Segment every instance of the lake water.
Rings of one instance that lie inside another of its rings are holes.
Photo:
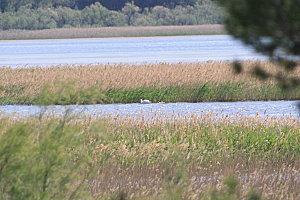
[[[133,116],[139,116],[144,114],[149,116],[153,116],[157,114],[178,114],[182,116],[192,114],[200,114],[213,112],[217,114],[226,115],[231,115],[242,116],[240,115],[254,116],[258,115],[262,117],[272,116],[281,117],[286,117],[299,118],[300,114],[297,110],[297,101],[261,101],[259,102],[225,102],[203,103],[170,103],[166,104],[162,103],[148,104],[141,104],[137,103],[133,104],[120,104],[98,105],[88,105],[54,106],[48,106],[46,112],[49,115],[62,116],[67,110],[71,110],[75,114],[98,116],[112,115]],[[25,117],[32,116],[39,116],[44,107],[32,106],[9,105],[7,106],[0,106],[0,113],[7,116]]]
[[[233,40],[230,36],[222,35],[220,36],[190,36],[168,37],[127,38],[114,38],[92,39],[53,40],[35,41],[0,41],[0,66],[41,66],[61,64],[116,63],[141,63],[146,62],[150,63],[161,62],[192,62],[212,60],[228,60],[239,59],[243,60],[250,59],[263,59],[263,57],[257,54],[249,47],[244,46],[239,41]]]

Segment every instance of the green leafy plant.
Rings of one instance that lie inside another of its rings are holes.
[[[75,127],[67,126],[67,116],[63,119],[59,120],[52,120],[47,123],[42,123],[20,122],[5,127],[1,126],[0,131],[0,199],[83,199],[89,199],[89,194],[87,188],[86,181],[94,171],[92,165],[90,158],[90,151],[87,147],[88,140],[80,130]],[[10,123],[5,120],[1,120],[1,125]]]

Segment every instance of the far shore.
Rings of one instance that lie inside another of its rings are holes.
[[[109,27],[87,28],[66,28],[56,29],[34,30],[10,30],[0,31],[0,41],[14,40],[35,40],[58,39],[80,39],[107,38],[134,37],[144,37],[167,36],[181,36],[204,35],[222,35],[226,34],[226,32],[223,25],[194,25],[192,26],[152,26],[130,27]]]
[[[185,37],[195,37],[220,36],[228,36],[228,34],[207,34],[199,35],[193,34],[195,35],[172,35],[154,36],[123,36],[117,37],[119,36],[111,37],[102,37],[84,38],[63,38],[39,39],[6,39],[4,40],[0,39],[0,42],[18,42],[35,41],[51,41],[70,40],[92,40],[111,39],[133,39],[152,38],[157,38],[166,37],[170,38]],[[80,63],[79,65],[81,65]]]

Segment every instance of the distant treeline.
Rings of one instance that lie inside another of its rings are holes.
[[[22,29],[33,30],[68,27],[86,27],[119,26],[146,26],[169,25],[189,25],[212,24],[222,24],[223,11],[210,0],[166,0],[162,1],[158,0],[136,0],[129,3],[124,0],[103,0],[99,2],[94,0],[87,0],[83,1],[77,0],[0,0],[0,5],[2,12],[0,12],[0,29],[4,30],[15,29]]]
[[[208,0],[0,0],[0,8],[2,12],[7,11],[15,11],[19,10],[23,6],[28,6],[33,9],[50,7],[54,7],[54,8],[62,6],[63,7],[68,7],[74,9],[82,9],[93,4],[97,2],[101,3],[103,6],[111,10],[120,10],[124,7],[126,3],[133,3],[142,9],[148,7],[163,6],[169,8],[174,8],[179,5],[182,6],[193,6],[197,3],[202,3]]]

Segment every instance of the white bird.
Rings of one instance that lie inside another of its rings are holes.
[[[142,104],[150,104],[151,102],[152,101],[146,100],[141,99],[140,102]]]

